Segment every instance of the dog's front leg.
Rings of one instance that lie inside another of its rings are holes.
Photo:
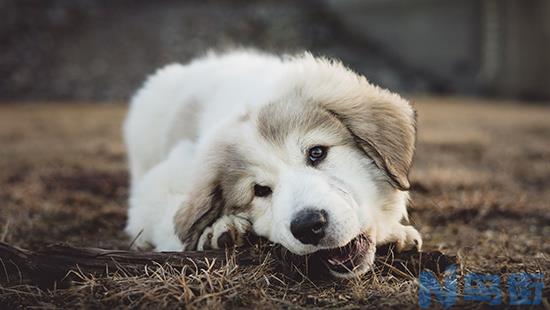
[[[388,234],[377,240],[377,244],[383,244],[395,242],[397,247],[397,251],[404,251],[409,250],[415,248],[420,251],[422,247],[422,239],[420,234],[413,226],[397,223],[390,229]]]
[[[197,246],[197,250],[202,250],[228,248],[234,246],[238,247],[244,244],[245,234],[251,229],[251,222],[243,216],[237,215],[225,215],[214,222],[214,224],[204,230],[199,239]]]

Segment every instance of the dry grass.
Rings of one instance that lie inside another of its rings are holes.
[[[506,275],[515,271],[546,272],[550,270],[550,141],[550,107],[457,99],[424,99],[416,100],[419,117],[419,144],[412,175],[413,191],[412,219],[423,234],[426,248],[458,254],[462,258],[461,273],[473,271]],[[125,221],[127,178],[120,128],[124,107],[116,105],[12,105],[0,105],[0,241],[28,248],[39,248],[50,242],[68,242],[74,245],[126,249],[129,243],[122,231]],[[314,282],[293,279],[273,270],[269,259],[265,264],[247,269],[230,263],[218,270],[175,270],[168,266],[155,266],[138,276],[120,272],[110,277],[98,278],[83,274],[70,288],[44,289],[30,286],[0,287],[0,302],[13,306],[66,307],[149,307],[186,305],[195,308],[294,307],[366,308],[417,306],[417,283],[413,277],[372,273],[353,281]],[[544,296],[548,306],[550,279],[546,274]],[[483,307],[480,303],[460,303],[466,307]]]

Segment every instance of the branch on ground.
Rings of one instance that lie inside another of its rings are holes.
[[[313,269],[315,265],[295,256],[291,260],[287,252],[283,253],[277,246],[266,246],[259,245],[225,251],[212,251],[162,252],[145,252],[72,247],[68,245],[56,244],[48,246],[42,250],[35,251],[18,248],[0,241],[0,284],[5,285],[31,284],[43,287],[66,286],[70,284],[72,271],[99,276],[108,276],[117,272],[129,275],[138,275],[146,272],[147,267],[161,266],[168,264],[173,268],[180,269],[187,268],[191,270],[217,268],[231,260],[238,266],[253,266],[267,263],[272,264],[274,272],[292,273],[293,269]],[[438,251],[424,252],[408,251],[395,254],[391,245],[378,249],[375,267],[377,272],[395,274],[396,276],[413,277],[417,276],[420,270],[429,269],[439,274],[450,265],[457,263],[457,257],[446,255]],[[305,272],[297,272],[302,275],[311,273]],[[319,274],[316,268],[314,274]]]

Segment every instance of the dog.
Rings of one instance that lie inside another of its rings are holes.
[[[151,75],[132,99],[123,130],[128,153],[131,182],[127,230],[137,247],[154,246],[157,251],[206,250],[240,245],[247,232],[263,237],[297,255],[318,255],[334,276],[343,278],[360,275],[372,267],[376,245],[395,242],[399,250],[421,247],[422,239],[417,230],[408,224],[408,174],[414,154],[416,134],[416,113],[408,101],[389,91],[370,84],[366,78],[353,72],[336,60],[315,57],[308,53],[282,57],[250,50],[237,50],[224,53],[210,53],[185,65],[171,64]]]

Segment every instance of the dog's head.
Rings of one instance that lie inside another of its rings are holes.
[[[408,102],[398,96],[370,85],[366,80],[338,66],[345,71],[344,80],[311,79],[297,84],[294,91],[275,102],[250,109],[212,133],[208,143],[201,150],[203,160],[197,170],[196,186],[175,218],[176,231],[184,243],[193,248],[204,229],[223,214],[244,214],[251,222],[255,233],[283,246],[293,253],[299,255],[313,254],[321,258],[334,275],[343,277],[365,272],[373,263],[377,231],[385,228],[384,211],[396,204],[405,204],[409,187],[408,172],[413,156],[415,141],[415,114]]]

